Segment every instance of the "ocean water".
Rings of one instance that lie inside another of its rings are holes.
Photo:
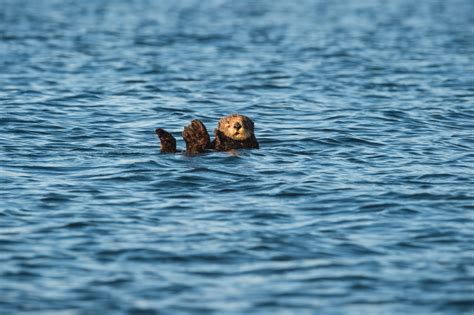
[[[266,1],[196,0],[134,1],[0,0],[0,315],[25,314],[474,314],[474,2],[470,0],[437,1],[327,0]],[[254,119],[261,149],[229,153],[213,152],[192,157],[181,154],[161,154],[154,129],[161,126],[175,135],[182,149],[181,129],[193,119],[201,119],[212,132],[220,116],[238,112]]]

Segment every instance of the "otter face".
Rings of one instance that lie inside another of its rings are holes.
[[[254,130],[254,124],[251,119],[247,117],[242,115],[233,114],[223,118],[219,120],[218,126],[218,130],[219,130],[226,136],[234,140],[242,141],[248,139],[253,136]]]

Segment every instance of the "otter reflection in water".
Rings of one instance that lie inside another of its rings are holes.
[[[186,154],[192,154],[201,153],[211,149],[219,151],[228,151],[236,149],[258,149],[259,145],[254,133],[254,124],[252,120],[244,115],[233,114],[228,116],[221,118],[218,123],[217,127],[214,131],[215,139],[211,142],[208,132],[204,124],[199,120],[193,120],[189,125],[185,127],[182,133],[183,138],[186,144]],[[171,153],[176,153],[176,139],[168,132],[161,128],[155,130],[160,140],[160,152]]]

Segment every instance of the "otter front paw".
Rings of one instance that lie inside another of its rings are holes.
[[[214,131],[215,136],[214,145],[214,149],[218,151],[226,151],[226,138],[225,136],[220,130],[216,129]]]
[[[184,128],[182,135],[184,140],[186,144],[186,153],[190,154],[201,153],[205,151],[206,149],[210,148],[210,138],[206,128],[204,124],[199,120],[193,120],[189,125]]]

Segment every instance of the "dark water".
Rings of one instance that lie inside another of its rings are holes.
[[[0,0],[0,314],[6,314],[441,314],[474,314],[474,2],[470,0],[448,1],[337,1],[45,1]],[[235,112],[246,114],[254,119],[261,150],[234,153],[212,153],[194,157],[160,154],[154,128],[163,126],[178,136],[190,119],[199,118],[212,130],[220,116]]]

